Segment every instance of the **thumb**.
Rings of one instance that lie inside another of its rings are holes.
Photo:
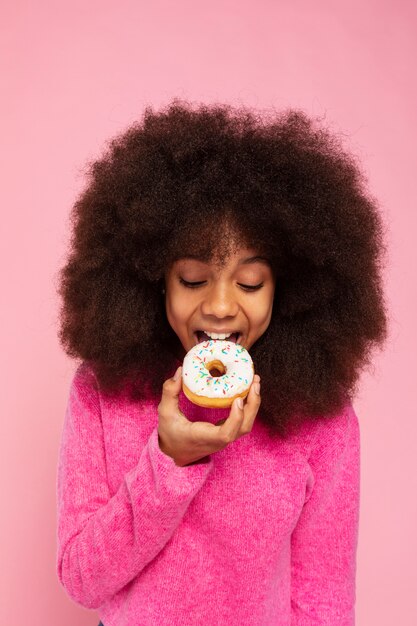
[[[179,389],[181,389],[182,379],[182,366],[179,366],[176,371],[173,377],[172,378],[173,381],[175,381],[176,385]]]
[[[171,411],[174,410],[178,410],[178,399],[182,386],[182,368],[180,365],[177,369],[173,377],[166,380],[163,385],[161,403],[164,409]]]

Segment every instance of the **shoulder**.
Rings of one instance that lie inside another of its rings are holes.
[[[82,361],[77,367],[73,376],[70,387],[70,398],[71,402],[76,402],[82,404],[87,404],[98,408],[100,404],[99,397],[100,394],[99,387],[93,368],[87,361]]]
[[[325,457],[336,459],[340,459],[347,453],[359,457],[360,449],[360,426],[357,414],[350,399],[342,408],[335,413],[319,419],[311,451],[311,457],[317,461]]]
[[[336,453],[342,449],[347,444],[348,440],[359,443],[359,423],[357,415],[350,399],[341,408],[328,415],[320,417],[316,417],[301,421],[295,429],[290,438],[303,452],[307,458],[313,457],[317,459],[327,453]]]
[[[88,384],[93,385],[97,387],[97,382],[95,374],[93,369],[89,362],[83,360],[77,367],[74,374],[73,381],[77,384],[85,385]]]

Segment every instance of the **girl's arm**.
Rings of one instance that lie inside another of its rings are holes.
[[[71,386],[62,435],[57,476],[58,530],[57,573],[62,584],[71,598],[87,608],[97,608],[131,581],[164,547],[180,523],[190,503],[204,483],[213,465],[211,458],[207,463],[181,467],[159,449],[157,423],[136,465],[126,474],[116,494],[110,496],[107,479],[99,399],[96,390],[86,384],[84,363],[77,371]]]
[[[355,626],[355,598],[356,554],[358,538],[360,484],[360,433],[358,419],[350,403],[339,416],[328,422],[320,425],[316,442],[309,461],[314,479],[313,485],[291,538],[291,626],[336,626]]]

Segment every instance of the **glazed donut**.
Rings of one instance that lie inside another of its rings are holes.
[[[225,408],[230,407],[236,397],[246,398],[253,380],[254,374],[253,362],[247,350],[239,344],[224,340],[208,340],[195,345],[186,355],[183,362],[182,375],[182,389],[187,398],[195,404],[208,408]],[[213,375],[216,370],[220,375]]]

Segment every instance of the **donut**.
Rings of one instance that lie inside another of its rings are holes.
[[[254,377],[254,366],[250,355],[246,349],[239,344],[224,340],[205,340],[195,346],[184,356],[182,371],[182,389],[187,398],[193,403],[206,408],[225,408],[230,407],[236,397],[246,398]]]

